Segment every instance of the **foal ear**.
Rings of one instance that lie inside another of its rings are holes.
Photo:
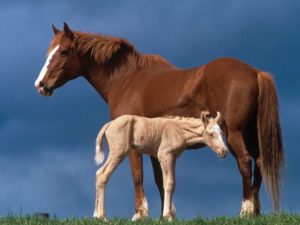
[[[204,125],[205,128],[207,126],[209,121],[208,122],[208,117],[210,113],[208,112],[210,111],[205,111],[201,112],[201,113],[200,117]]]
[[[223,119],[222,115],[218,110],[217,115],[215,119],[217,123],[217,124],[221,125],[223,121]]]
[[[64,31],[67,37],[72,40],[74,39],[74,34],[70,29],[68,25],[64,22]]]
[[[59,33],[60,32],[62,32],[58,29],[52,24],[52,28],[55,35]]]

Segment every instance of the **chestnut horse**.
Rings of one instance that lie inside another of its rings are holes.
[[[51,96],[54,90],[72,79],[82,76],[91,84],[108,104],[112,119],[125,114],[129,114],[150,117],[169,115],[191,117],[198,117],[203,110],[208,110],[215,116],[217,111],[220,111],[224,118],[222,128],[231,152],[235,158],[242,178],[243,194],[240,215],[243,216],[260,214],[259,190],[263,178],[267,190],[271,197],[274,209],[278,211],[280,204],[280,196],[281,176],[284,165],[284,155],[279,118],[277,93],[272,76],[240,61],[230,58],[223,58],[215,60],[203,66],[190,69],[182,69],[178,68],[159,56],[155,55],[146,55],[138,53],[134,47],[124,39],[75,31],[73,31],[64,23],[64,30],[59,30],[53,26],[55,35],[51,42],[47,60],[35,84],[40,93],[46,96]],[[143,168],[142,155],[132,150],[129,158],[135,189],[135,212],[134,219],[148,216],[148,210],[143,188]],[[156,183],[160,192],[161,201],[163,206],[164,198],[163,185],[161,168],[156,158],[151,158]],[[252,172],[252,162],[254,162],[254,169]],[[192,146],[196,148],[200,146]]]

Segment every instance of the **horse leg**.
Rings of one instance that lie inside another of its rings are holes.
[[[259,147],[257,135],[257,127],[255,122],[253,122],[247,129],[245,138],[246,144],[250,154],[254,161],[254,167],[253,176],[252,189],[254,204],[254,213],[256,216],[260,215],[260,207],[259,192],[262,181],[261,166],[261,160]]]
[[[143,159],[142,154],[136,151],[131,151],[129,155],[129,160],[134,184],[135,196],[135,213],[132,218],[132,222],[138,219],[147,218],[148,216],[148,205],[147,200],[144,193],[143,184]]]
[[[158,160],[158,159],[154,157],[150,157],[152,165],[154,176],[155,181],[158,188],[161,200],[161,216],[163,216],[164,202],[164,195],[163,178],[163,174],[162,172],[161,165]],[[172,214],[175,215],[176,213],[176,209],[174,204],[172,201]]]
[[[232,152],[236,159],[242,177],[243,193],[243,197],[241,209],[240,214],[240,216],[248,216],[253,215],[255,214],[254,209],[254,201],[251,186],[252,171],[251,164],[251,157],[246,148],[242,133],[239,131],[232,132],[232,131],[228,133],[228,143]]]
[[[96,200],[94,214],[93,216],[100,219],[107,220],[106,218],[105,205],[105,188],[108,181],[112,173],[116,168],[123,160],[125,156],[126,155],[119,154],[115,154],[113,157],[109,156],[106,162],[96,173]]]
[[[174,155],[171,153],[166,152],[168,153],[159,154],[158,158],[162,169],[163,177],[164,197],[163,216],[165,219],[172,220],[175,216],[175,214],[173,214],[172,205],[172,197],[174,192],[175,186],[175,162]]]
[[[252,191],[254,199],[255,215],[260,215],[260,204],[259,195],[259,191],[261,184],[262,180],[261,167],[261,161],[260,157],[259,157],[255,159],[254,177],[254,178],[252,186]]]

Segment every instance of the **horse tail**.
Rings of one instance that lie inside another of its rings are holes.
[[[96,144],[95,159],[96,165],[100,165],[103,162],[104,158],[104,154],[102,142],[104,134],[105,134],[105,132],[109,126],[110,123],[106,123],[102,128],[99,133],[96,140]]]
[[[280,199],[281,179],[285,164],[284,149],[282,141],[282,136],[280,123],[279,118],[279,107],[275,84],[271,75],[265,72],[259,72],[258,75],[259,97],[258,100],[258,113],[257,120],[258,134],[258,138],[261,160],[261,169],[263,180],[265,184],[267,192],[270,196],[273,204],[273,210],[278,211],[280,207]]]

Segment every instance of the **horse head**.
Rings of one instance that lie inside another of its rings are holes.
[[[79,76],[83,72],[82,67],[83,69],[82,61],[78,53],[75,48],[75,43],[74,41],[75,37],[75,33],[71,31],[67,24],[64,22],[64,29],[62,32],[53,25],[52,24],[53,31],[55,35],[52,40],[50,46],[47,59],[36,81],[35,82],[35,86],[42,95],[47,96],[52,96],[53,90],[61,86],[70,80],[74,79]]]
[[[220,127],[223,121],[222,117],[220,112],[217,112],[217,116],[215,118],[211,116],[209,112],[206,111],[201,113],[201,119],[203,123],[205,128],[204,135],[203,135],[206,145],[209,147],[221,157],[225,157],[228,151],[227,147],[226,146],[222,137],[222,131]]]

